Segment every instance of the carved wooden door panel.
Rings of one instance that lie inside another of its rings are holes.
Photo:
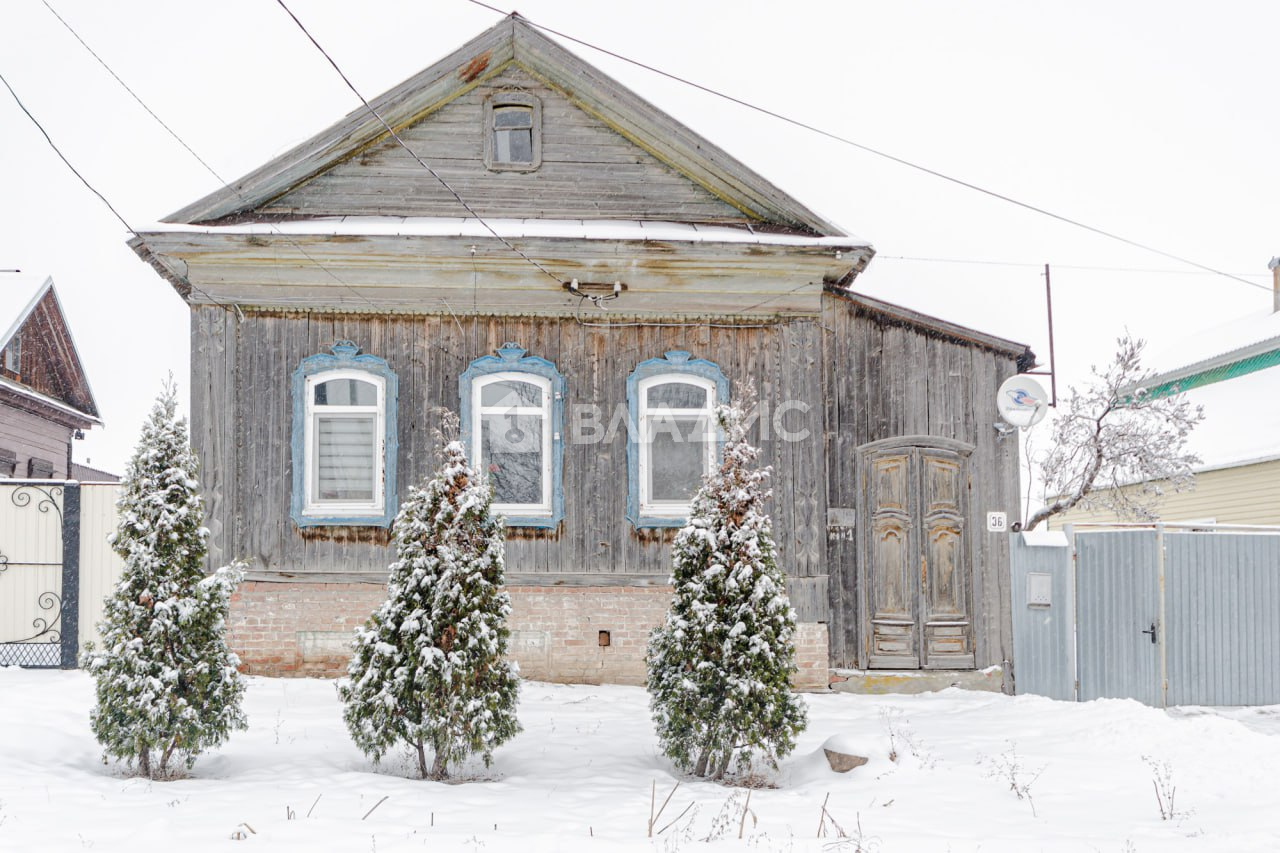
[[[921,663],[917,629],[918,615],[919,581],[916,572],[918,546],[914,520],[912,454],[899,452],[877,454],[871,457],[866,470],[869,512],[867,593],[870,627],[870,666],[880,668],[918,668]]]
[[[864,508],[867,520],[864,547],[866,619],[865,629],[867,665],[871,668],[971,668],[974,664],[970,610],[971,572],[967,556],[965,523],[968,476],[966,455],[939,448],[911,446],[868,452],[863,459]]]
[[[965,497],[968,487],[965,458],[947,451],[922,447],[917,456],[920,474],[920,524],[924,541],[921,575],[921,607],[924,654],[923,665],[927,668],[972,668],[974,664],[970,602],[971,580],[965,546]]]

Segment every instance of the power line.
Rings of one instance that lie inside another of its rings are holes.
[[[1271,289],[1240,277],[1066,216],[941,172],[768,109],[621,54],[520,16],[523,21],[536,28],[561,38],[753,111],[940,179],[1053,219],[1099,235],[1244,284],[1266,290]],[[481,0],[466,0],[473,4],[505,16],[512,14]]]
[[[147,113],[212,174],[222,183],[227,184],[217,174],[209,164],[205,161],[168,125],[135,93],[94,50],[79,34],[50,4],[47,0],[42,0],[43,4],[81,44],[85,49],[133,98]]]
[[[1043,263],[1020,262],[992,260],[899,256],[876,254],[876,260],[898,260],[902,261],[995,266],[1042,269]],[[1183,270],[1150,268],[1060,264],[1054,263],[1053,268],[1066,270],[1164,274],[1173,275],[1195,275],[1218,274],[1207,270]],[[1257,273],[1238,273],[1231,275],[1262,277],[1270,277],[1269,275]]]
[[[277,0],[278,5],[283,9],[340,76],[349,89],[357,96],[367,110],[383,127],[401,148],[405,150],[419,165],[425,169],[456,199],[458,203],[494,237],[506,247],[560,285],[564,283],[562,278],[556,275],[522,251],[501,235],[465,201],[457,191],[421,157],[412,150],[360,92],[354,85],[336,62],[282,0]]]
[[[185,140],[153,111],[142,99],[80,35],[53,7],[47,0],[41,0],[45,6],[79,42],[85,49],[142,108],[150,116],[221,184],[236,195],[241,201],[248,203],[247,199],[194,150]],[[365,296],[314,258],[297,242],[289,237],[272,223],[268,223],[274,232],[281,236],[301,254],[371,307],[376,307]]]
[[[97,196],[129,233],[136,238],[140,235],[101,192],[89,182],[85,176],[77,169],[54,142],[44,127],[35,117],[26,106],[4,76],[0,73],[0,80],[23,112],[39,131],[50,147],[54,151],[64,164],[80,181],[87,189]],[[173,271],[176,276],[181,279],[183,283],[226,311],[231,312],[232,308],[214,298],[204,290],[195,285],[184,275]]]

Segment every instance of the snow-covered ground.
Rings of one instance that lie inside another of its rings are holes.
[[[200,761],[188,778],[162,784],[129,777],[104,764],[87,725],[92,683],[83,672],[0,670],[0,851],[229,851],[257,849],[308,851],[667,851],[699,849],[773,851],[967,851],[1280,851],[1280,708],[1160,711],[1116,699],[1079,704],[956,690],[916,696],[807,695],[810,727],[769,788],[753,789],[744,821],[747,791],[684,779],[647,837],[652,790],[660,805],[679,777],[656,749],[642,689],[524,683],[519,710],[524,733],[496,752],[493,767],[466,766],[461,784],[440,784],[411,779],[413,764],[397,756],[375,769],[348,741],[331,681],[252,678],[245,704],[251,728]],[[828,770],[820,746],[832,735],[864,749],[871,763],[842,776]],[[1155,787],[1176,788],[1173,820],[1162,820]]]

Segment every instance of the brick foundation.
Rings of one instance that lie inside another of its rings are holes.
[[[644,656],[649,632],[662,620],[670,600],[669,587],[508,587],[512,602],[510,653],[527,679],[570,683],[609,683],[639,685],[644,681]],[[337,676],[345,673],[352,634],[385,597],[385,587],[378,584],[277,583],[252,581],[242,584],[232,601],[228,640],[241,659],[246,673],[274,676]],[[827,625],[815,623],[800,623],[796,639],[798,672],[793,680],[797,689],[826,689],[828,682]],[[608,646],[601,646],[601,631],[608,632]]]

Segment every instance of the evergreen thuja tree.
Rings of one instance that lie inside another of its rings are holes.
[[[124,478],[123,491],[117,503],[119,524],[110,542],[124,563],[121,581],[106,602],[100,629],[102,649],[87,646],[81,664],[95,679],[96,704],[91,713],[91,728],[104,749],[104,756],[126,761],[150,779],[168,779],[180,759],[188,770],[202,751],[223,744],[232,730],[247,728],[241,705],[245,684],[237,669],[240,660],[225,644],[225,624],[231,596],[242,574],[239,566],[224,567],[207,578],[204,573],[207,534],[197,478],[197,461],[189,443],[185,419],[176,418],[176,387],[169,381],[153,407]]]
[[[492,492],[471,467],[463,445],[456,440],[443,444],[441,466],[423,488],[412,487],[393,524],[393,539],[398,558],[391,564],[387,599],[357,633],[347,678],[338,686],[346,724],[356,746],[376,761],[399,742],[415,749],[421,778],[445,779],[450,764],[479,752],[488,766],[493,750],[520,731],[516,715],[518,680],[515,666],[504,658],[510,635],[505,623],[511,607],[504,585],[504,544],[501,522],[490,515]],[[426,756],[428,749],[435,757],[429,770]]]
[[[745,410],[755,397],[749,390],[740,404],[719,407],[716,415],[724,437],[722,462],[693,498],[688,524],[677,533],[673,549],[673,599],[664,623],[654,630],[648,646],[647,677],[650,705],[661,748],[681,769],[700,777],[722,779],[731,766],[744,771],[755,755],[762,755],[772,765],[794,748],[796,738],[806,725],[805,705],[790,690],[789,678],[794,670],[795,618],[776,559],[770,519],[764,506],[771,493],[766,486],[771,471],[756,466],[760,450],[748,443]]]

